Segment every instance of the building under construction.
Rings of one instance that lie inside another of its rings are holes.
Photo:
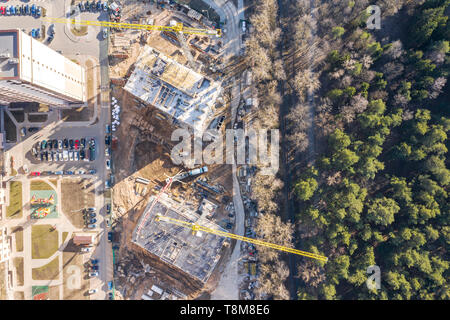
[[[178,126],[203,132],[206,128],[208,124],[208,120],[213,116],[213,112],[216,101],[221,92],[221,87],[219,83],[207,78],[193,70],[166,56],[162,53],[149,46],[145,46],[142,51],[135,65],[135,68],[124,88],[127,91],[140,100],[146,105],[151,105],[163,112],[162,118],[166,119]]]
[[[167,264],[181,270],[189,276],[204,283],[208,280],[219,260],[221,255],[223,246],[229,243],[228,239],[217,235],[198,231],[194,235],[191,229],[164,221],[156,219],[157,215],[164,216],[191,223],[196,223],[211,229],[225,231],[225,230],[209,220],[188,209],[163,193],[154,205],[152,205],[155,198],[152,197],[140,218],[132,236],[132,242],[145,250],[145,251],[163,261]]]

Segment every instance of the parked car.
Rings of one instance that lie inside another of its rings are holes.
[[[73,139],[70,139],[69,141],[69,145],[70,149],[73,149],[74,147],[74,143]]]
[[[81,138],[80,141],[81,148],[85,148],[86,144],[86,139],[85,138]]]
[[[80,152],[76,151],[74,153],[74,159],[75,161],[79,161],[79,153]]]
[[[39,130],[39,128],[37,127],[30,127],[29,129],[28,127],[28,132],[31,132],[29,133],[34,132],[40,131]]]
[[[107,170],[111,170],[110,162],[109,158],[107,161],[106,159],[106,166]]]
[[[57,149],[58,147],[58,140],[55,139],[52,141],[53,145],[53,149]]]
[[[74,144],[74,148],[77,149],[79,148],[80,142],[79,140],[75,140]]]
[[[75,173],[72,171],[65,171],[65,174],[69,175],[73,175]]]
[[[6,7],[2,6],[0,8],[0,13],[1,15],[5,15],[6,13]]]
[[[89,169],[89,174],[96,174],[96,170],[94,169],[90,170]]]
[[[27,127],[22,127],[20,131],[21,136],[24,137],[25,136],[27,131],[26,128]]]
[[[89,161],[94,161],[95,159],[95,148],[93,148],[89,150]]]
[[[55,175],[62,175],[63,173],[63,171],[55,171]]]
[[[68,141],[69,140],[65,139],[63,141],[63,146],[64,148],[68,148]]]
[[[102,30],[102,37],[103,39],[107,39],[108,35],[108,28],[104,27]]]
[[[111,181],[107,180],[105,182],[105,189],[110,189],[111,185],[110,186],[110,182]]]
[[[99,273],[97,272],[90,272],[89,275],[89,277],[95,277],[99,275]]]
[[[106,147],[105,150],[105,156],[110,156],[110,148]]]
[[[97,292],[99,290],[97,289],[91,289],[87,292],[90,294],[93,294]]]
[[[43,7],[39,6],[36,11],[36,16],[39,17],[42,15],[42,8]]]
[[[111,292],[108,293],[108,298],[109,300],[113,300],[114,296],[113,298],[113,293]]]
[[[33,17],[36,13],[36,5],[34,4],[32,4],[30,11],[32,16],[33,14]]]
[[[111,133],[111,128],[109,124],[106,124],[106,133],[109,134]]]
[[[113,283],[114,282],[110,281],[107,283],[108,289],[108,290],[112,290],[113,288]]]
[[[108,3],[106,2],[105,1],[102,5],[103,12],[104,11],[108,11],[109,7]]]
[[[102,2],[100,1],[98,1],[96,5],[96,9],[99,11],[102,10]]]
[[[79,2],[78,5],[79,10],[82,12],[86,11],[84,10],[84,6],[82,2]]]
[[[81,175],[86,173],[86,171],[82,169],[81,169],[77,171],[77,174],[81,174]]]
[[[73,151],[69,151],[68,155],[69,157],[69,161],[73,161],[74,160],[73,155]]]
[[[108,204],[106,204],[106,213],[109,214],[111,213],[111,206],[108,202]]]
[[[59,161],[64,161],[63,154],[64,153],[60,152],[58,153]]]
[[[35,171],[30,173],[32,177],[33,176],[39,176],[42,174],[39,172]]]
[[[98,265],[95,265],[91,266],[91,269],[94,271],[98,271],[99,270],[99,266]]]
[[[111,136],[107,135],[106,137],[105,135],[105,143],[106,145],[110,145],[111,141]]]
[[[84,253],[91,252],[92,252],[92,248],[90,247],[82,247],[80,251]]]
[[[58,148],[60,151],[63,147],[63,145],[62,140],[58,140]]]
[[[86,227],[89,229],[95,229],[96,228],[96,224],[90,224]]]
[[[107,238],[110,243],[112,241],[113,233],[112,232],[108,232],[108,234]]]
[[[93,265],[97,265],[99,261],[98,259],[90,259],[91,264]]]
[[[94,207],[90,207],[86,209],[89,211],[96,211],[96,208]]]

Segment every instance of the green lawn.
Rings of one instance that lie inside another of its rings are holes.
[[[15,227],[12,232],[15,234],[16,252],[22,252],[23,250],[23,228],[21,227]]]
[[[58,277],[59,269],[59,257],[57,257],[47,264],[39,268],[33,268],[32,271],[32,276],[33,280],[52,280],[57,278]]]
[[[22,183],[18,181],[14,181],[10,182],[10,197],[9,195],[10,200],[10,204],[7,208],[6,217],[8,218],[12,218],[16,219],[22,217]]]
[[[50,185],[44,181],[40,180],[36,180],[38,181],[31,181],[30,185],[30,189],[33,190],[54,190],[54,188]]]
[[[54,254],[57,250],[59,246],[58,231],[56,230],[51,231],[51,225],[33,225],[32,228],[32,259],[43,259],[48,258]]]

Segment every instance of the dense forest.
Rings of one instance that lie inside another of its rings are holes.
[[[280,85],[285,84],[291,98],[283,134],[288,146],[290,166],[283,174],[291,177],[290,191],[296,215],[292,223],[281,221],[283,177],[257,177],[253,184],[253,193],[263,214],[258,225],[258,234],[267,240],[326,255],[330,261],[324,263],[304,258],[297,260],[295,273],[299,280],[298,299],[450,299],[448,249],[450,238],[448,192],[450,172],[447,168],[448,134],[450,128],[448,79],[450,64],[449,44],[450,26],[448,19],[450,0],[394,1],[291,1],[258,0],[250,22],[255,29],[268,31],[253,33],[248,42],[249,67],[253,68],[261,103],[259,117],[261,126],[275,128],[280,126],[279,117],[285,96],[281,95]],[[286,300],[289,296],[283,283],[290,273],[282,254],[260,251],[260,256],[267,256],[260,278],[260,296]],[[382,13],[381,30],[366,29],[369,3],[379,5]],[[373,264],[381,268],[381,290],[369,290],[365,284],[368,276],[366,270]],[[297,20],[284,25],[279,17],[287,9]]]

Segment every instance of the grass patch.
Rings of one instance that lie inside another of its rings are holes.
[[[51,257],[57,250],[59,245],[58,232],[55,230],[51,231],[51,225],[33,225],[32,228],[32,259],[43,259]]]
[[[23,228],[21,227],[17,227],[12,230],[12,231],[15,235],[16,251],[17,252],[22,252],[23,250]]]
[[[58,277],[59,269],[59,257],[57,257],[47,264],[39,268],[33,268],[32,271],[32,276],[33,280],[52,280],[57,278]]]
[[[70,232],[63,232],[62,237],[63,237],[62,242],[63,243],[64,243],[69,233]]]
[[[83,36],[87,34],[88,32],[88,27],[86,26],[78,26],[72,25],[70,29],[72,33],[76,36]]]
[[[22,291],[15,291],[14,294],[14,300],[24,300],[24,292]]]
[[[43,122],[47,121],[48,115],[46,114],[28,114],[28,121],[31,122]]]
[[[15,257],[13,260],[14,267],[16,271],[16,275],[17,279],[16,282],[18,286],[23,286],[24,284],[24,264],[23,257]]]
[[[18,181],[14,181],[10,182],[10,196],[9,194],[10,203],[8,207],[7,208],[6,217],[8,218],[12,218],[16,219],[22,217],[22,183]]]
[[[56,189],[57,187],[57,181],[59,180],[55,179],[51,179],[48,181],[55,186]]]
[[[33,190],[49,190],[53,191],[54,189],[49,184],[44,181],[40,180],[36,180],[38,181],[31,181],[30,185],[30,189]]]
[[[6,266],[6,262],[2,262],[1,264],[0,262],[0,300],[6,300],[6,285],[5,281],[6,277],[5,278]]]

